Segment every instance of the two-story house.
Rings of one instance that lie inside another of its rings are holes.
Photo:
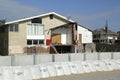
[[[52,43],[54,43],[54,38],[53,36],[54,28],[65,25],[70,23],[74,23],[75,22],[65,17],[54,12],[49,12],[51,13],[48,13],[36,16],[31,17],[18,20],[7,22],[4,25],[0,26],[0,54],[7,55],[11,55],[15,54],[24,53],[24,48],[27,47],[32,46],[36,46],[43,45],[48,46]],[[92,32],[90,31],[88,31],[90,33],[85,33],[83,32],[84,35],[80,34],[79,36],[82,36],[81,41],[84,42],[85,36],[87,39],[88,37],[86,36],[90,36],[89,39],[91,41],[87,42],[87,41],[84,43],[88,43],[91,42],[92,44]],[[66,44],[67,42],[67,41],[68,39],[70,43],[72,41],[71,37],[64,35],[62,35],[62,37],[61,41],[64,41],[61,43]],[[75,35],[78,34],[71,30],[67,32],[67,30],[66,29],[67,34],[71,35]],[[82,33],[77,24],[78,33]],[[74,40],[78,38],[74,37]],[[86,29],[83,31],[87,31],[88,30]],[[58,32],[62,33],[62,31],[60,31]],[[88,34],[91,33],[90,35]],[[66,38],[67,40],[65,40]],[[73,50],[72,52],[74,52]]]

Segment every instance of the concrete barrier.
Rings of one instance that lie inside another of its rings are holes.
[[[1,67],[0,68],[0,80],[3,80],[3,71]]]
[[[92,63],[95,61],[87,61],[89,67],[91,72],[95,72],[96,70],[95,65]]]
[[[103,69],[100,63],[100,61],[94,61],[93,63],[95,67],[96,71],[103,71]]]
[[[61,65],[63,69],[65,75],[70,75],[71,74],[70,67],[68,62],[63,62]]]
[[[74,64],[76,64],[76,68],[78,73],[80,74],[85,73],[85,72],[81,63],[81,61],[73,61]]]
[[[14,66],[12,67],[13,71],[14,80],[24,80],[24,71],[22,67],[23,66]]]
[[[58,75],[57,74],[54,64],[55,63],[49,63],[51,64],[47,64],[47,68],[50,74],[50,77],[54,77]]]
[[[32,80],[32,75],[31,71],[30,66],[23,66],[24,74],[24,79],[27,80]]]
[[[86,55],[86,60],[98,60],[98,53],[89,53],[87,54]]]
[[[69,61],[68,54],[54,54],[55,63],[56,62],[64,62]]]
[[[11,66],[11,56],[0,56],[0,66]]]
[[[87,62],[83,61],[81,63],[83,68],[85,72],[86,73],[87,73],[91,72],[89,66]]]
[[[38,65],[32,65],[34,66],[30,66],[31,73],[32,75],[32,79],[40,79],[41,77],[41,75],[40,70]]]
[[[69,66],[72,74],[78,74],[77,67],[77,65],[72,62],[69,62]]]
[[[84,59],[84,53],[77,53],[75,54],[69,54],[71,59],[71,61],[83,61]]]
[[[62,63],[61,62],[58,62],[54,63],[54,64],[57,74],[57,76],[60,76],[65,75],[63,70]]]
[[[100,60],[112,59],[110,58],[112,58],[111,54],[112,55],[111,53],[99,53],[100,55]]]
[[[115,52],[117,53],[112,53],[113,55],[113,59],[120,59],[120,52]]]
[[[16,66],[22,66],[29,65],[33,65],[34,63],[33,55],[26,55],[20,56],[21,55],[18,56],[14,56],[14,59],[12,63]]]
[[[41,64],[40,66],[39,64],[41,74],[41,78],[48,78],[50,75],[48,70],[47,65]]]
[[[103,71],[109,71],[109,69],[105,63],[104,61],[100,61],[99,63],[102,68]]]
[[[2,67],[3,73],[3,80],[14,80],[13,72],[12,67]]]
[[[33,63],[38,64],[45,63],[52,62],[52,54],[43,54],[39,55],[35,55],[34,59],[35,58],[34,60],[36,61]]]

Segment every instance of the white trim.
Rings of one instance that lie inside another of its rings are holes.
[[[13,21],[8,22],[4,23],[7,25],[8,24],[17,23],[22,21],[29,20],[34,18],[46,16],[52,14],[60,17],[66,20],[72,22],[76,22],[70,19],[69,20],[65,17],[61,15],[54,12],[49,12],[51,13],[46,13],[44,14],[31,17],[26,18]]]
[[[27,35],[27,39],[44,39],[44,35],[32,35],[34,36],[30,35]]]

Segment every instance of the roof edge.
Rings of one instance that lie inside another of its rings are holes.
[[[6,24],[6,25],[19,22],[32,19],[34,18],[46,16],[52,14],[62,18],[65,20],[72,22],[76,22],[70,19],[67,19],[67,17],[65,17],[57,13],[53,12],[48,12],[50,13],[47,13],[39,15],[26,18],[16,20],[4,23]]]

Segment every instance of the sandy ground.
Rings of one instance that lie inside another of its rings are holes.
[[[79,74],[73,74],[68,76],[64,76],[54,77],[45,78],[41,79],[43,78],[37,80],[120,80],[120,70],[115,70],[113,71],[109,71],[103,72],[105,71],[101,72],[95,72],[91,73]]]

